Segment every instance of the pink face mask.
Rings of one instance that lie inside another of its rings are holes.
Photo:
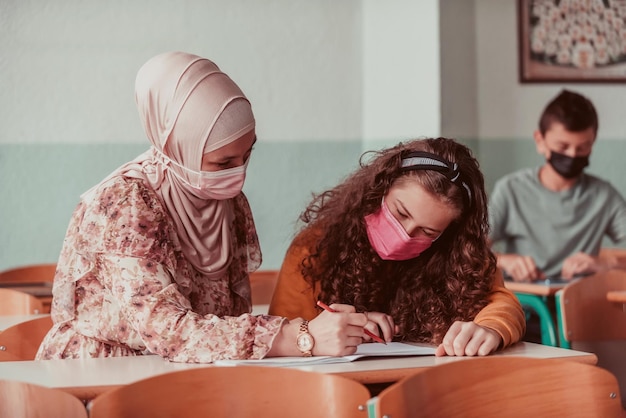
[[[429,238],[421,237],[411,237],[402,226],[398,220],[392,215],[387,205],[383,200],[380,210],[372,214],[365,216],[366,227],[368,236],[370,243],[374,249],[382,259],[399,261],[406,260],[417,257],[431,246],[434,240]]]
[[[250,158],[242,165],[237,167],[212,172],[191,170],[169,159],[169,162],[184,170],[187,174],[189,180],[187,180],[173,170],[170,171],[183,182],[195,196],[204,199],[224,200],[236,197],[242,190],[244,184],[247,166]]]

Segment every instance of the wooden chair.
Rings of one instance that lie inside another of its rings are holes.
[[[6,270],[0,272],[0,288],[9,288],[26,292],[34,295],[43,302],[44,309],[41,313],[49,313],[52,297],[52,285],[56,270],[57,263],[43,263],[41,264],[36,264],[20,266]]]
[[[623,413],[619,398],[619,388],[616,379],[610,372],[592,365],[562,360],[551,360],[522,357],[493,357],[479,358],[460,358],[448,363],[442,364],[405,378],[390,386],[368,402],[369,417],[411,418],[420,416],[433,418],[462,417],[599,417],[605,418],[621,417]]]
[[[559,292],[559,306],[564,337],[571,343],[582,341],[621,340],[626,340],[626,313],[619,304],[608,301],[606,295],[609,290],[626,290],[626,272],[618,270],[610,270],[610,271],[577,280],[569,284]]]
[[[176,417],[176,418],[209,416],[213,418],[250,417],[281,417],[316,418],[320,417],[367,418],[366,403],[370,396],[366,386],[353,380],[336,375],[311,372],[294,369],[263,366],[247,366],[225,367],[209,366],[164,374],[142,380],[104,393],[93,400],[90,406],[90,418],[132,418],[143,416],[154,418]]]
[[[39,418],[87,418],[88,416],[86,408],[80,400],[74,396],[60,390],[18,381],[0,380],[0,417]]]
[[[251,294],[253,305],[269,305],[271,301],[278,277],[279,270],[258,270],[250,274]]]
[[[51,317],[45,316],[43,317],[20,323],[6,329],[0,332],[0,361],[12,361],[33,360],[44,337],[51,328],[53,323]]]
[[[626,312],[621,304],[608,301],[606,295],[609,290],[626,290],[626,271],[611,270],[610,271],[577,280],[568,285],[557,293],[559,327],[561,331],[562,347],[594,353],[598,358],[598,366],[605,368],[613,373],[620,383],[622,402],[626,407],[626,363],[623,358],[626,351]]]
[[[51,282],[53,281],[56,269],[56,263],[45,263],[41,264],[36,264],[21,266],[1,271],[0,272],[0,283],[9,283],[13,284],[22,283],[32,283]]]
[[[46,312],[43,302],[36,297],[28,293],[7,288],[0,288],[0,315],[24,315],[41,314]]]

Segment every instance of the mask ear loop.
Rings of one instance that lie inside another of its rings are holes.
[[[417,151],[406,154],[401,161],[401,171],[422,170],[428,170],[440,172],[453,183],[465,189],[469,205],[472,201],[472,195],[471,190],[465,181],[461,180],[461,174],[456,163],[451,163],[434,154],[420,151]]]

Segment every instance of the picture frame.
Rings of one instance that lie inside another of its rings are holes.
[[[521,83],[547,83],[552,82],[565,83],[626,83],[626,0],[517,0],[519,55],[519,78]]]

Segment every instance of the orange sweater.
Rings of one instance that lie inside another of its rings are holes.
[[[316,305],[319,293],[319,284],[314,290],[301,274],[300,263],[309,253],[315,238],[310,232],[305,232],[305,236],[301,235],[294,240],[287,252],[286,256],[280,271],[277,283],[269,309],[269,314],[287,317],[289,319],[300,317],[309,320],[315,318],[320,312]],[[490,303],[478,313],[474,319],[475,324],[495,330],[502,338],[504,347],[519,341],[525,331],[525,317],[520,304],[514,294],[504,287],[502,275],[498,269],[498,276],[494,282],[494,286],[489,297]]]

